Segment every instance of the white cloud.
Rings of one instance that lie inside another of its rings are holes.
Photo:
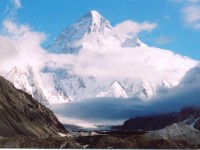
[[[165,79],[174,83],[181,79],[185,72],[196,64],[196,61],[193,60],[174,53],[168,50],[145,46],[139,47],[120,47],[119,45],[114,48],[112,44],[104,46],[99,47],[95,47],[95,46],[82,49],[80,51],[77,55],[67,54],[54,54],[48,53],[43,49],[41,47],[41,42],[45,39],[45,35],[43,33],[32,31],[30,27],[26,25],[20,25],[8,20],[4,20],[4,30],[5,34],[0,38],[0,42],[5,43],[2,47],[3,47],[3,51],[1,51],[1,57],[8,57],[8,59],[0,60],[1,70],[5,69],[7,73],[11,68],[15,66],[20,67],[24,67],[28,65],[33,66],[34,70],[39,71],[46,66],[53,68],[61,68],[65,69],[70,67],[72,72],[78,75],[83,76],[93,76],[99,79],[113,78],[122,79],[126,78],[133,79],[137,78],[141,79],[145,81],[156,82]],[[150,31],[149,25],[144,25],[145,29]],[[4,42],[6,38],[6,42]]]
[[[125,21],[116,25],[112,30],[113,33],[116,34],[130,34],[137,35],[138,33],[146,31],[146,32],[150,32],[154,29],[155,29],[157,25],[156,23],[152,23],[146,22],[140,23],[129,20]]]
[[[16,9],[22,8],[21,7],[21,0],[11,0],[11,2],[14,6]]]
[[[189,5],[191,6],[187,6],[183,8],[182,12],[184,21],[186,24],[187,25],[193,28],[193,29],[200,30],[200,5]]]
[[[8,53],[13,50],[15,57],[10,54],[10,61],[4,62],[5,66],[1,65],[1,69],[4,68],[8,70],[11,67],[17,66],[22,67],[29,65],[33,66],[35,69],[39,70],[46,65],[53,68],[63,68],[65,69],[70,66],[72,69],[73,73],[80,75],[86,76],[90,75],[99,78],[105,78],[109,77],[120,78],[138,78],[151,81],[156,82],[162,79],[175,80],[180,80],[186,71],[196,64],[196,61],[193,60],[174,53],[168,50],[167,50],[145,46],[132,48],[131,47],[127,48],[117,46],[116,45],[114,49],[111,43],[110,46],[94,47],[90,47],[82,49],[79,54],[75,55],[69,54],[48,54],[45,50],[41,48],[41,42],[45,39],[45,35],[43,33],[32,31],[30,27],[26,25],[18,25],[12,21],[6,20],[4,23],[5,33],[4,37],[9,40],[12,44],[12,48],[4,46],[4,52],[7,48]],[[131,28],[131,32],[138,32],[142,30],[150,31],[156,26],[143,23],[142,27],[138,27],[138,23],[135,22],[137,30]],[[120,25],[120,29],[124,28],[124,27]],[[127,29],[126,33],[130,33]],[[5,53],[1,55],[4,57]],[[0,59],[0,63],[4,63],[1,61]],[[2,42],[4,41],[0,39]]]
[[[156,40],[154,40],[156,44],[164,45],[169,43],[173,42],[173,39],[167,36],[162,35],[156,38],[154,39]]]
[[[22,34],[25,34],[30,31],[30,28],[26,25],[18,25],[10,20],[5,20],[3,23],[5,31],[7,34],[8,35],[11,37],[12,35],[12,38],[17,37],[15,38],[22,36],[24,35]]]
[[[167,79],[172,81],[181,79],[185,72],[196,64],[196,61],[193,60],[174,53],[168,50],[161,49],[152,47],[146,47],[125,48],[115,47],[116,48],[108,47],[94,47],[91,49],[82,49],[78,55],[70,55],[66,54],[58,55],[51,55],[51,65],[56,67],[61,66],[65,68],[68,65],[72,66],[75,73],[81,75],[90,75],[99,78],[105,78],[109,77],[120,78],[129,78],[131,79],[138,78],[155,82],[160,81],[158,80],[169,78]]]
[[[82,121],[86,127],[88,125],[92,126],[93,125],[106,125],[123,124],[124,121],[130,118],[140,116],[174,112],[180,111],[181,108],[188,106],[192,106],[196,107],[200,106],[200,67],[196,66],[198,67],[194,68],[187,72],[182,81],[179,85],[170,89],[161,89],[157,96],[152,99],[148,101],[142,101],[141,99],[134,97],[126,99],[114,98],[99,98],[73,102],[72,103],[62,104],[53,105],[49,106],[60,119],[60,121],[66,124],[71,124],[75,123],[81,124]],[[90,124],[85,124],[86,122]]]
[[[8,58],[6,59],[1,59],[0,62],[1,66],[1,70],[4,69],[8,70],[13,67],[16,66],[23,67],[27,65],[31,65],[39,69],[40,67],[44,65],[44,60],[45,54],[46,52],[42,49],[40,45],[43,40],[45,39],[45,35],[42,33],[32,31],[27,25],[18,25],[15,23],[9,20],[5,20],[3,24],[4,26],[4,34],[1,34],[0,43],[4,43],[2,44],[1,45],[1,49],[2,48],[0,52],[2,58]]]
[[[8,38],[0,36],[0,61],[2,62],[12,58],[14,56],[18,54],[18,53],[14,46],[14,41],[13,41]]]

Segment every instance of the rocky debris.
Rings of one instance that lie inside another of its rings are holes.
[[[179,140],[184,141],[197,146],[200,145],[200,131],[197,130],[192,127],[187,125],[183,123],[176,123],[166,127],[163,129],[157,131],[153,131],[145,134],[145,137],[147,137],[153,140],[165,139],[168,140]]]
[[[13,137],[1,137],[0,140],[0,147],[3,148],[81,148],[81,146],[75,142],[75,141],[68,137],[50,137],[46,138],[36,137],[20,136],[17,136]]]
[[[124,123],[121,127],[118,127],[118,129],[127,130],[138,130],[149,131],[158,130],[170,125],[174,124],[172,123],[177,123],[182,122],[186,124],[190,125],[199,130],[200,130],[200,107],[185,107],[178,113],[172,113],[160,115],[151,116],[139,117],[127,120]]]
[[[16,89],[11,83],[0,76],[0,136],[7,137],[11,137],[19,135],[29,136],[34,137],[38,137],[46,135],[54,135],[58,134],[58,132],[62,133],[66,133],[67,132],[64,127],[58,120],[52,111],[51,111],[47,108],[34,99],[33,100],[32,96],[21,90]]]
[[[152,139],[143,135],[133,135],[126,137],[118,137],[110,135],[100,135],[96,136],[91,136],[81,137],[76,140],[78,142],[85,146],[87,148],[131,148],[138,149],[143,148],[141,149],[149,148],[147,149],[156,148],[162,149],[161,148],[169,149],[180,148],[199,148],[200,146],[198,145],[192,144],[186,141],[179,140],[177,139],[173,140],[163,139],[164,138],[156,139]]]

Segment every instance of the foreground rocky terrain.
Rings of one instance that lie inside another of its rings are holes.
[[[200,132],[189,126],[181,123],[179,124],[174,124],[163,129],[157,131],[147,132],[146,133],[142,132],[121,131],[117,131],[106,133],[101,133],[93,134],[76,138],[75,140],[83,145],[88,148],[131,148],[138,149],[143,148],[141,149],[148,148],[157,148],[162,149],[160,148],[168,149],[187,148],[185,149],[192,148],[200,148]]]
[[[0,140],[0,148],[83,148],[72,139],[68,137],[58,137],[60,136],[54,137],[46,137],[40,138],[42,137],[36,137],[20,136],[17,136],[13,137],[1,137]]]
[[[41,136],[51,134],[58,134],[58,132],[65,133],[67,133],[66,132],[63,126],[57,119],[53,112],[48,109],[44,106],[32,98],[32,96],[23,91],[16,89],[10,82],[6,80],[2,77],[0,77],[0,136],[12,137],[16,135],[35,136]]]
[[[67,136],[65,137],[61,137],[68,134],[63,125],[61,124],[53,113],[53,112],[32,98],[32,96],[21,90],[16,89],[11,83],[0,76],[0,147],[3,148],[61,148],[68,147],[73,148],[80,147],[73,139]]]
[[[200,134],[199,127],[200,107],[184,107],[180,112],[160,115],[139,117],[128,120],[121,126],[113,127],[113,130],[109,131],[84,132],[80,132],[78,137],[76,136],[75,140],[82,145],[88,148],[137,148],[135,149],[142,148],[168,148],[172,149],[177,148],[193,148],[195,149],[200,148]]]

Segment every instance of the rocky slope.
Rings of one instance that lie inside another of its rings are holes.
[[[199,143],[200,139],[199,141],[200,132],[191,127],[184,124],[174,124],[172,125],[167,127],[161,130],[144,133],[144,132],[130,132],[119,130],[121,131],[114,131],[109,133],[97,134],[98,133],[91,135],[83,136],[76,138],[76,141],[88,148],[123,148],[148,149],[170,149],[187,148],[187,149],[191,148],[195,149],[200,147]]]
[[[36,149],[41,148],[83,148],[72,139],[68,137],[45,137],[47,138],[41,137],[34,137],[36,138],[25,136],[17,136],[13,137],[1,137],[0,140],[0,148],[38,148]]]
[[[39,136],[45,136],[49,135],[54,134],[58,135],[59,131],[61,133],[66,133],[66,131],[63,126],[58,120],[52,111],[51,111],[37,101],[32,98],[32,96],[21,90],[16,89],[11,83],[0,76],[0,136],[7,137],[12,137],[18,135],[30,136],[34,137]]]
[[[145,136],[153,140],[154,139],[159,139],[176,140],[187,141],[187,142],[195,145],[199,145],[200,147],[200,131],[197,130],[190,126],[183,123],[175,123],[171,125],[166,127],[163,129],[157,131],[153,131],[145,134]]]
[[[195,128],[199,130],[200,130],[200,107],[185,107],[178,113],[174,113],[161,115],[151,116],[139,117],[127,120],[124,123],[120,128],[126,130],[139,130],[150,131],[164,128],[165,127],[174,123],[177,123],[182,122]]]

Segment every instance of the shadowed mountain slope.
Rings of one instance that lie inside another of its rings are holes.
[[[52,111],[51,111],[47,108],[34,99],[33,100],[32,96],[21,90],[16,89],[11,83],[0,76],[0,136],[6,137],[10,137],[18,135],[31,136],[33,137],[38,136],[43,136],[55,134],[58,134],[58,132],[65,133],[67,132],[64,128],[62,124],[61,124],[53,113]]]

